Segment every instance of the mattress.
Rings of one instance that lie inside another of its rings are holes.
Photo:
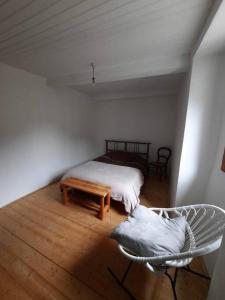
[[[143,174],[141,170],[137,168],[127,166],[117,165],[110,163],[106,163],[98,161],[88,161],[88,162],[72,168],[63,176],[62,180],[67,178],[72,177],[85,180],[104,185],[111,186],[112,190],[111,196],[114,200],[122,202],[124,206],[127,213],[130,213],[139,202],[140,189],[144,182],[144,178]]]

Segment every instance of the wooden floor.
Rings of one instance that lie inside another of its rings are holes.
[[[23,300],[32,299],[88,299],[92,300],[102,299],[130,299],[115,282],[107,270],[107,266],[111,267],[120,277],[129,262],[119,253],[115,242],[108,237],[114,227],[126,217],[121,208],[115,201],[109,215],[102,221],[96,218],[97,210],[89,209],[93,202],[86,195],[77,193],[73,195],[73,199],[67,207],[62,204],[61,195],[58,184],[53,184],[45,188],[21,199],[5,207],[0,210],[0,299],[19,299]],[[153,274],[146,270],[143,265],[136,265],[132,267],[127,279],[126,285],[138,299],[167,300],[173,299],[170,285],[167,277]],[[207,280],[197,277],[180,269],[178,273],[177,288],[178,300],[194,299],[206,299],[208,284]],[[169,202],[169,189],[168,184],[159,182],[154,178],[149,178],[144,186],[141,198],[142,203],[148,206],[167,206]],[[195,260],[192,265],[196,270],[204,272],[203,267],[200,260]],[[83,207],[81,203],[87,203]]]

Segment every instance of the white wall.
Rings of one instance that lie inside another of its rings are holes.
[[[177,188],[176,199],[176,206],[194,203],[207,203],[217,205],[225,209],[225,173],[220,170],[225,143],[225,89],[224,85],[225,79],[225,57],[218,54],[213,54],[209,55],[196,55],[193,62],[188,102],[185,128]],[[217,266],[214,273],[213,272],[218,252],[213,253],[204,257],[209,273],[213,278],[210,293],[210,299],[221,299],[218,293],[222,293],[223,287],[218,285],[219,275],[225,264],[224,248],[220,249],[219,258],[219,264],[217,261]],[[222,295],[225,296],[225,290]]]
[[[214,127],[216,126],[218,132],[219,138],[216,144],[216,150],[214,153],[214,161],[207,186],[205,196],[205,200],[207,203],[217,205],[225,210],[225,173],[221,171],[221,166],[225,144],[225,89],[224,85],[225,77],[225,57],[218,57],[221,67],[223,71],[220,76],[220,86],[217,91],[217,116],[215,119]],[[221,299],[221,295],[225,296],[224,284],[222,282],[220,277],[223,271],[225,264],[225,244],[223,241],[223,244],[219,251],[208,255],[205,259],[209,273],[213,274],[213,278],[211,286],[209,295],[209,299]],[[214,270],[215,263],[216,266]]]
[[[184,132],[186,120],[187,107],[188,103],[189,90],[190,80],[190,75],[191,71],[189,71],[186,75],[183,82],[178,95],[176,119],[176,126],[175,139],[173,155],[173,160],[171,178],[171,198],[170,202],[171,206],[175,206],[176,202],[177,187],[179,170],[180,166],[181,155],[183,143],[184,136]]]
[[[0,207],[51,182],[55,178],[61,175],[63,171],[72,165],[77,164],[93,156],[93,150],[91,136],[90,120],[91,116],[91,105],[87,98],[70,89],[57,89],[47,86],[45,79],[18,69],[0,63]]]
[[[223,102],[223,115],[223,121],[219,130],[220,136],[219,141],[217,145],[217,152],[215,156],[215,160],[208,185],[206,195],[206,199],[207,203],[211,203],[219,206],[225,209],[225,173],[221,171],[221,164],[224,150],[225,146],[225,89],[224,85],[225,77],[225,57],[223,60],[224,73],[221,79],[221,87],[219,95],[221,102]],[[217,299],[224,299],[225,297],[224,275],[225,259],[225,238],[223,238],[223,242],[218,254],[218,258],[215,254],[210,255],[206,260],[208,268],[212,274],[214,264],[215,266],[212,281],[210,287],[209,295],[208,299],[212,300]]]
[[[217,2],[207,23],[204,34],[202,34],[198,49],[194,55],[192,70],[185,129],[178,180],[176,199],[176,205],[190,203],[207,203],[217,205],[225,209],[225,173],[220,170],[225,143],[225,58],[224,54],[225,36],[224,25],[225,5],[225,1],[215,1]],[[209,273],[212,277],[208,299],[225,299],[224,271],[225,263],[225,238],[223,238],[222,246],[218,251],[204,257],[206,262]]]
[[[219,135],[220,122],[222,117],[221,100],[217,95],[221,82],[221,77],[223,70],[219,57],[211,55],[209,56],[200,57],[196,56],[193,62],[190,86],[187,112],[183,144],[178,181],[176,200],[176,205],[195,203],[201,203],[205,202],[205,192],[215,157]]]
[[[217,205],[225,209],[225,190],[224,186],[225,178],[225,173],[221,171],[221,166],[224,148],[225,148],[225,90],[224,86],[225,76],[225,57],[218,55],[218,59],[220,66],[221,71],[220,73],[220,77],[218,80],[218,85],[217,90],[215,94],[216,100],[216,104],[214,107],[214,118],[212,128],[214,129],[214,133],[210,132],[208,139],[212,139],[212,134],[216,135],[216,141],[214,138],[214,150],[211,155],[213,162],[209,176],[209,179],[205,188],[205,200],[207,203]],[[207,256],[205,260],[207,265],[208,270],[212,275],[215,264],[217,256],[217,253],[213,253]]]
[[[104,139],[110,139],[146,141],[152,142],[152,155],[151,159],[155,159],[155,149],[161,146],[168,146],[173,147],[175,132],[176,109],[177,103],[177,96],[162,96],[160,97],[126,99],[120,99],[100,101],[95,103],[95,112],[96,122],[95,135],[97,142],[97,150],[100,155],[104,150]]]

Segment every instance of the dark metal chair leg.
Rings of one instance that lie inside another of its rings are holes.
[[[175,273],[175,275],[173,279],[171,276],[167,271],[167,269],[164,274],[169,278],[172,288],[174,297],[174,300],[177,300],[176,289],[176,282],[177,278],[178,268],[176,268]]]
[[[212,279],[208,276],[192,270],[188,264],[186,267],[183,267],[184,270],[196,275],[206,279],[209,280],[210,280]]]
[[[133,263],[133,261],[130,261],[128,266],[121,280],[119,279],[111,269],[112,268],[107,267],[107,268],[110,273],[114,278],[116,281],[123,289],[131,298],[133,300],[137,300],[131,293],[124,285],[125,284],[123,284],[126,279],[131,267]]]
[[[178,268],[175,269],[174,283],[176,286],[177,276],[178,272]]]
[[[121,280],[119,279],[109,267],[107,268],[110,273],[114,278],[116,281],[131,298],[133,300],[137,300],[131,293],[124,285],[124,281],[126,280],[128,274],[133,263],[134,262],[130,261],[128,266]],[[174,279],[167,271],[167,269],[164,274],[169,278],[173,292],[174,300],[177,300],[176,288],[176,284],[178,272],[178,268],[175,269]],[[184,269],[184,270],[201,277],[209,280],[211,279],[209,276],[196,272],[191,269],[189,265],[186,265],[188,266],[181,268]]]

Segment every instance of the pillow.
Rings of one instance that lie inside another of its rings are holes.
[[[127,220],[118,225],[113,231],[110,238],[114,239],[123,246],[133,252],[137,255],[150,257],[155,256],[171,255],[180,252],[184,245],[185,239],[186,220],[184,216],[173,218],[175,219],[167,219],[158,215],[150,209],[139,204],[133,211]]]

